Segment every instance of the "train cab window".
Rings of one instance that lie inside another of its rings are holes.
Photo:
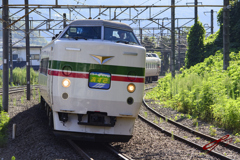
[[[133,32],[129,31],[123,30],[112,28],[104,27],[104,40],[108,40],[117,42],[118,43],[122,43],[135,45],[139,45],[139,43],[137,39],[134,35]]]
[[[77,40],[80,39],[85,39],[83,40],[92,39],[101,39],[101,27],[99,26],[100,27],[90,26],[87,27],[83,26],[77,27],[71,26],[73,27],[69,27],[67,31],[65,32],[61,38],[70,38],[68,39],[72,38]]]

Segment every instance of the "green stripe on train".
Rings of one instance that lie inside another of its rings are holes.
[[[84,72],[95,71],[93,70],[97,71],[108,72],[112,74],[126,75],[130,75],[143,76],[145,75],[145,68],[133,67],[118,66],[108,65],[93,64],[85,63],[68,62],[64,61],[49,61],[49,68],[53,69],[57,69],[59,70],[63,69],[64,66],[70,66],[72,69],[72,71]]]

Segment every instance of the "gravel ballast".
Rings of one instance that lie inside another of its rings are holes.
[[[47,117],[45,111],[40,109],[40,106],[37,92],[34,100],[32,95],[30,102],[24,99],[23,105],[21,102],[21,98],[24,94],[23,93],[10,95],[9,106],[9,114],[11,118],[8,128],[8,143],[4,148],[0,148],[0,159],[7,160],[11,159],[12,156],[16,156],[16,160],[51,159],[61,159],[78,160],[83,159],[68,143],[66,140],[56,138],[49,127]],[[133,138],[127,143],[118,142],[110,143],[115,147],[127,155],[135,159],[195,159],[217,159],[181,142],[173,139],[158,131],[148,125],[139,119],[137,119],[135,125]],[[17,126],[16,138],[12,141],[12,125],[14,122]],[[149,84],[148,86],[153,86]]]

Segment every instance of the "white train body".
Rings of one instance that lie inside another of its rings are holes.
[[[146,60],[145,73],[145,82],[147,83],[151,83],[153,81],[157,81],[158,79],[159,73],[160,75],[161,65],[161,59],[160,59],[156,57],[150,57],[146,56]]]
[[[41,58],[41,64],[39,76],[39,82],[42,99],[45,104],[48,111],[49,121],[53,121],[53,129],[55,134],[61,136],[85,140],[96,141],[127,141],[132,137],[135,120],[137,117],[142,101],[144,87],[145,57],[145,50],[135,38],[131,28],[127,25],[120,23],[101,20],[78,20],[69,24],[59,36],[52,42],[42,49]],[[116,34],[118,30],[125,31],[125,39],[127,38],[128,33],[131,33],[129,40],[119,40]],[[80,35],[87,29],[92,30],[93,37]],[[80,34],[76,37],[69,35],[75,33]],[[108,37],[111,32],[112,36]],[[134,88],[135,92],[131,93]]]

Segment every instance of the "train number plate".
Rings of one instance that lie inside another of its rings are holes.
[[[109,89],[110,87],[111,77],[110,73],[96,72],[90,72],[89,75],[89,84],[88,84],[90,88],[101,89]]]

